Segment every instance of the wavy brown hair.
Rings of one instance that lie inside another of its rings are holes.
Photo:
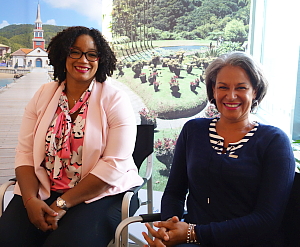
[[[253,88],[256,92],[256,98],[257,102],[252,102],[251,110],[253,110],[256,105],[260,103],[266,94],[268,86],[268,82],[264,74],[260,65],[256,62],[254,60],[251,56],[243,52],[229,52],[231,53],[224,54],[214,60],[207,68],[205,72],[206,76],[205,78],[207,94],[208,100],[216,106],[216,103],[213,94],[213,88],[215,87],[217,75],[222,68],[228,65],[237,66],[245,70],[250,79]]]
[[[116,68],[116,58],[108,43],[98,29],[91,28],[91,29],[81,26],[73,26],[65,29],[52,38],[48,46],[47,50],[50,63],[54,68],[54,79],[60,83],[66,79],[66,74],[65,70],[66,66],[66,59],[69,54],[70,49],[80,35],[88,35],[92,37],[95,43],[98,52],[101,58],[98,63],[98,68],[95,75],[96,81],[100,82],[104,82],[108,76],[112,76],[113,72]]]

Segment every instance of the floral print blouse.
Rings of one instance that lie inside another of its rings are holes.
[[[61,94],[56,112],[46,135],[46,154],[45,159],[42,165],[46,170],[49,176],[51,183],[51,190],[56,191],[64,192],[73,187],[80,181],[82,172],[82,151],[86,119],[89,99],[94,82],[94,80],[82,95],[71,110],[69,110],[68,99],[64,91]],[[74,121],[71,120],[71,115],[79,110],[78,115]]]

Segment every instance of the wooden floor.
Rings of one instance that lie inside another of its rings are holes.
[[[50,79],[47,70],[39,68],[36,68],[30,73],[18,79],[13,83],[8,85],[8,87],[0,89],[0,184],[5,182],[12,177],[14,177],[14,163],[15,149],[19,132],[20,125],[25,106],[32,97],[37,90],[42,84],[47,83]]]

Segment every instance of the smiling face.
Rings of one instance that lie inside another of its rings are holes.
[[[76,82],[85,83],[89,84],[93,79],[95,76],[96,72],[98,68],[98,61],[90,62],[92,61],[87,60],[86,56],[83,54],[80,59],[75,59],[68,56],[66,60],[66,79],[68,83],[72,81]],[[78,36],[75,42],[72,46],[72,51],[87,52],[93,52],[97,53],[97,49],[94,41],[92,37],[88,35],[82,35]]]
[[[242,121],[248,118],[251,108],[252,103],[256,96],[256,93],[251,84],[250,79],[245,70],[240,67],[236,66],[227,65],[221,69],[217,75],[215,87],[213,88],[214,96],[216,103],[218,109],[221,114],[221,118],[224,118],[232,122]]]

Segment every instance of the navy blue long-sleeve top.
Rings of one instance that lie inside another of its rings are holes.
[[[197,224],[195,230],[198,238],[202,244],[209,246],[271,246],[272,241],[280,241],[280,232],[279,228],[293,182],[295,170],[295,162],[289,139],[283,131],[276,127],[262,124],[257,124],[256,130],[252,136],[233,152],[227,152],[223,154],[218,153],[211,143],[210,130],[212,119],[194,119],[185,124],[177,141],[174,158],[168,182],[162,200],[161,207],[162,219],[167,219],[175,215],[181,218],[186,204],[188,213],[185,218],[186,222]]]

